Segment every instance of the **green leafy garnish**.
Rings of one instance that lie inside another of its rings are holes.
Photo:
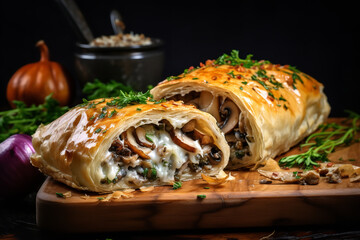
[[[224,54],[215,60],[215,64],[222,65],[233,65],[231,66],[241,65],[245,67],[245,68],[249,68],[253,66],[258,66],[269,63],[271,62],[267,61],[261,61],[261,62],[254,60],[252,60],[253,55],[252,54],[248,54],[245,59],[241,59],[239,56],[239,51],[235,50],[232,50],[230,54],[231,55],[225,54]]]
[[[69,108],[66,106],[63,107],[59,105],[58,101],[52,98],[52,93],[45,98],[45,103],[38,105],[32,105],[28,107],[24,102],[20,101],[13,101],[15,108],[7,111],[0,112],[0,143],[9,137],[14,134],[25,134],[32,135],[36,130],[40,124],[47,124],[53,121],[68,111]]]
[[[152,169],[146,168],[144,169],[143,176],[148,179],[153,180],[155,180],[157,177],[157,171],[155,167],[150,168]]]
[[[302,177],[299,176],[297,171],[293,172],[293,176],[297,179],[300,179]]]
[[[114,97],[110,102],[107,102],[107,105],[110,106],[114,106],[122,108],[128,106],[126,105],[142,104],[146,104],[147,102],[147,100],[152,100],[153,98],[152,94],[151,96],[149,89],[148,91],[144,93],[131,91],[127,93],[120,90],[120,93],[118,97]]]
[[[146,133],[145,136],[146,140],[152,143],[153,143],[153,140],[150,136],[154,135],[150,133]]]
[[[182,187],[182,183],[179,181],[173,183],[173,188],[174,190],[178,189]]]
[[[84,87],[83,86],[82,92],[88,96],[86,97],[90,100],[101,98],[105,98],[118,96],[120,91],[128,92],[132,91],[132,88],[119,82],[112,80],[108,82],[104,83],[97,79],[95,79],[94,82],[87,82]]]
[[[285,157],[279,160],[279,164],[289,167],[296,165],[306,169],[311,169],[315,166],[319,166],[318,161],[324,162],[328,160],[328,155],[336,149],[334,148],[343,145],[348,145],[354,141],[359,141],[360,138],[354,139],[356,134],[360,129],[360,115],[354,112],[348,111],[349,115],[347,120],[352,122],[349,126],[340,125],[336,123],[332,123],[324,124],[320,126],[320,131],[312,134],[306,139],[305,143],[300,145],[301,148],[306,147],[310,147],[306,152],[298,154]]]
[[[65,198],[64,194],[62,193],[56,192],[56,196],[58,197]]]
[[[197,199],[205,199],[206,197],[206,195],[202,195],[204,194],[200,195],[197,195]]]

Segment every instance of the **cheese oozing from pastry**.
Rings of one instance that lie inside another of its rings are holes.
[[[137,128],[131,127],[114,140],[104,160],[101,165],[101,184],[115,184],[121,180],[134,187],[144,185],[148,182],[170,183],[181,180],[182,175],[200,171],[205,173],[212,168],[212,165],[220,163],[222,158],[222,153],[212,142],[210,137],[203,134],[199,136],[199,131],[190,125],[195,125],[190,122],[186,128],[184,133],[182,129],[174,129],[168,122],[164,122],[159,125],[149,124],[141,126]]]

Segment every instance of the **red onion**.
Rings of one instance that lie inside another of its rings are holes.
[[[32,144],[32,140],[31,136],[23,134],[16,134],[11,136],[0,144],[0,197],[4,198],[15,197],[19,196],[20,197],[24,196],[34,190],[44,178],[44,175],[36,168],[31,165],[30,160],[30,156],[35,152]]]

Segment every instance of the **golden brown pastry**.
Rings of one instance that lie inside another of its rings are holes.
[[[286,151],[312,132],[327,119],[330,109],[327,98],[323,92],[323,85],[308,75],[289,65],[282,66],[273,64],[268,61],[256,61],[251,59],[252,55],[248,55],[245,59],[239,58],[238,51],[233,50],[230,55],[225,54],[216,60],[209,60],[199,67],[186,69],[181,75],[169,77],[150,91],[156,99],[164,99],[182,100],[187,104],[193,104],[201,110],[210,113],[216,118],[218,125],[224,133],[231,149],[230,158],[228,169],[237,169],[243,167],[251,167],[262,161],[273,157]]]
[[[44,173],[63,183],[75,188],[97,192],[109,192],[120,189],[171,184],[175,181],[183,181],[200,178],[202,173],[209,175],[217,175],[227,164],[229,156],[229,148],[223,135],[216,124],[216,120],[209,114],[201,111],[192,106],[173,101],[163,102],[154,102],[146,101],[141,104],[122,105],[120,97],[111,99],[98,99],[74,108],[50,124],[40,126],[33,136],[33,145],[36,153],[30,157],[32,164],[37,167]]]

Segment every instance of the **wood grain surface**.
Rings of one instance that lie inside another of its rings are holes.
[[[49,177],[38,192],[36,202],[36,216],[38,226],[42,229],[66,232],[99,232],[159,230],[206,229],[285,226],[337,224],[352,224],[360,213],[360,183],[350,183],[348,179],[342,179],[341,183],[333,184],[327,183],[323,177],[318,185],[286,184],[274,181],[270,184],[260,184],[259,181],[265,178],[255,171],[230,171],[235,179],[219,186],[210,186],[202,179],[184,182],[180,189],[174,190],[169,186],[155,187],[151,192],[142,192],[138,190],[132,193],[133,197],[127,198],[112,199],[108,201],[100,200],[108,196],[85,192],[81,192],[66,186],[53,180]],[[340,148],[328,156],[332,162],[349,163],[360,166],[360,143],[355,143],[347,147]],[[55,193],[65,193],[71,191],[71,197],[67,198],[58,197]],[[298,147],[293,147],[286,155],[294,154],[300,151]],[[206,199],[199,199],[197,195],[205,195]],[[85,194],[90,197],[85,198]]]

